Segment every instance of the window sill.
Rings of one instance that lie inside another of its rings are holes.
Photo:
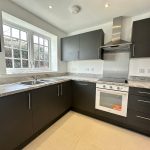
[[[26,69],[6,69],[6,75],[11,76],[18,76],[29,75],[40,74],[38,75],[42,74],[40,75],[45,74],[57,73],[57,71],[53,71],[49,69],[32,69],[28,68]]]

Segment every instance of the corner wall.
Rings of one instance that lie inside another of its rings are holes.
[[[87,73],[92,74],[92,73],[96,74],[100,74],[102,72],[103,66],[103,61],[98,60],[94,60],[95,66],[93,73],[91,70],[91,60],[90,60],[83,63],[83,61],[76,61],[68,62],[67,67],[68,65],[68,71],[71,73]],[[130,59],[129,74],[131,76],[141,76],[150,77],[150,58],[141,58],[139,59]],[[143,14],[125,19],[124,22],[123,39],[129,41],[131,41],[132,27],[133,21],[138,20],[140,20],[146,18],[150,18],[150,12]],[[105,43],[111,41],[112,27],[112,22],[110,22],[97,26],[93,27],[82,30],[77,31],[70,34],[71,35],[79,34],[82,33],[92,31],[92,30],[103,29],[105,34]],[[144,72],[143,70],[144,68]]]

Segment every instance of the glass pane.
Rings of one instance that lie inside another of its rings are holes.
[[[28,59],[28,51],[22,51],[22,58],[24,59]]]
[[[11,34],[11,28],[9,26],[5,25],[3,25],[3,34],[7,36],[10,36]]]
[[[44,50],[44,56],[45,54],[44,58],[45,60],[49,60],[49,58],[48,47],[45,47]]]
[[[49,62],[45,62],[45,68],[49,68]]]
[[[10,48],[6,48],[5,46],[5,57],[12,57],[12,49]]]
[[[12,39],[8,37],[4,37],[4,45],[8,47],[11,47],[12,43]]]
[[[48,40],[44,40],[44,46],[48,46]]]
[[[6,67],[9,68],[13,68],[12,61],[11,59],[6,59]]]
[[[111,94],[107,93],[102,93],[101,91],[100,98],[100,106],[106,107],[112,109],[120,111],[122,110],[122,96],[120,95]]]
[[[39,50],[39,46],[36,44],[34,44],[34,51],[38,51]]]
[[[35,68],[39,68],[39,61],[35,61]]]
[[[20,50],[14,49],[13,50],[14,54],[14,58],[20,58]]]
[[[40,46],[40,52],[44,52],[44,47],[42,46]]]
[[[16,39],[12,39],[13,48],[18,49],[20,49],[20,40]]]
[[[42,44],[43,46],[44,42],[43,38],[39,38],[39,42],[41,46]]]
[[[22,60],[22,67],[24,68],[28,68],[28,60]]]
[[[21,68],[21,60],[14,60],[14,67],[17,68]]]
[[[19,30],[14,28],[12,28],[12,37],[19,38]]]
[[[40,60],[44,60],[44,53],[40,53]]]
[[[26,41],[27,39],[27,33],[22,31],[21,32],[21,39]]]
[[[44,66],[44,61],[40,61],[40,68],[43,68]]]
[[[33,38],[33,42],[38,44],[39,43],[38,40],[38,36],[35,36],[34,34]]]
[[[28,50],[28,43],[24,41],[21,41],[20,46],[21,44],[20,48],[24,50]]]
[[[39,60],[39,49],[37,44],[34,44],[34,58],[37,60]]]

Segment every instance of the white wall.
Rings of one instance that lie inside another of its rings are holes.
[[[101,60],[86,60],[82,61],[73,61],[68,63],[68,72],[73,73],[81,73],[96,74],[100,74],[100,76],[103,72],[103,61]]]
[[[35,26],[55,35],[58,36],[58,57],[59,55],[60,56],[60,38],[65,36],[67,34],[53,26],[39,18],[31,13],[20,7],[12,2],[8,0],[0,0],[0,17],[3,11],[16,17]],[[0,67],[4,69],[0,69],[0,74],[5,74],[5,63],[4,56],[3,52],[1,53],[0,54]],[[59,57],[58,63],[59,64],[58,69],[59,72],[66,72],[67,68],[67,66],[65,62],[60,61],[60,57]]]
[[[71,73],[91,73],[98,74],[102,73],[103,64],[102,61],[96,60],[94,62],[95,66],[94,68],[94,72],[88,70],[87,68],[91,68],[91,61],[86,61],[86,63],[82,61],[77,61],[68,62],[68,71]],[[130,64],[129,75],[132,76],[145,76],[150,77],[150,58],[141,58],[139,59],[132,59],[130,60]],[[133,21],[142,19],[146,18],[150,18],[150,12],[148,13],[142,14],[137,16],[126,18],[124,21],[123,39],[129,41],[131,41],[131,34]],[[111,41],[112,26],[112,22],[108,22],[108,23],[93,27],[82,30],[77,31],[70,34],[71,35],[79,34],[82,33],[98,29],[103,29],[105,34],[105,43]]]

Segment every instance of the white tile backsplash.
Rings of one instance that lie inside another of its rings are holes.
[[[132,59],[130,60],[130,64],[129,75],[132,76],[141,76],[150,77],[150,58],[140,58],[138,59]]]
[[[73,73],[79,73],[94,74],[102,74],[103,72],[103,61],[101,60],[85,60],[83,61],[74,61],[68,62],[68,72]]]

